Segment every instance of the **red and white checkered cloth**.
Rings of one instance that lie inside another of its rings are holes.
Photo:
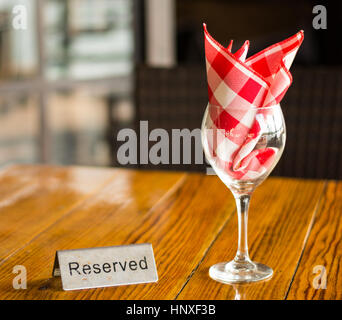
[[[301,31],[289,38],[273,45],[252,56],[246,60],[247,53],[249,46],[249,41],[245,42],[239,50],[233,54],[231,51],[232,47],[232,40],[227,48],[218,43],[208,32],[204,23],[205,47],[209,103],[209,114],[207,128],[212,128],[212,137],[208,137],[208,145],[211,156],[215,158],[215,163],[234,179],[244,180],[257,178],[265,172],[271,166],[276,154],[276,149],[270,148],[262,148],[254,149],[263,132],[264,119],[262,112],[257,112],[257,108],[274,106],[279,104],[292,82],[292,78],[289,69],[304,38],[304,33]]]

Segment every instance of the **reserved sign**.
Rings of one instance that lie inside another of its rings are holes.
[[[96,248],[80,249],[57,251],[54,265],[53,276],[61,276],[63,289],[68,290],[102,287],[134,284],[156,282],[158,278],[152,246],[150,243],[140,244]]]

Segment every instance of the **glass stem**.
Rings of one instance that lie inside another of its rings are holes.
[[[248,213],[250,198],[250,194],[241,194],[235,196],[238,218],[238,247],[236,255],[233,261],[240,264],[250,264],[251,262],[248,252],[247,230],[248,226]]]

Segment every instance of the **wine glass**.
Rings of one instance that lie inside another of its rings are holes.
[[[251,196],[256,187],[264,181],[274,168],[281,156],[285,145],[286,133],[284,118],[279,104],[268,107],[255,108],[250,106],[246,107],[224,109],[220,106],[209,103],[204,114],[201,131],[201,138],[206,158],[220,179],[231,191],[236,201],[238,220],[238,248],[235,258],[229,262],[221,262],[210,267],[209,274],[212,279],[228,284],[253,282],[267,279],[272,276],[273,270],[264,264],[252,262],[248,255],[247,232],[248,210]]]

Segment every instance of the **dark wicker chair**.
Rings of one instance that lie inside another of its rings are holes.
[[[292,73],[294,81],[281,103],[287,127],[287,141],[285,150],[282,157],[274,171],[274,175],[290,176],[308,178],[318,178],[341,179],[342,177],[342,69],[340,68],[295,68]]]
[[[168,133],[171,138],[172,129],[181,129],[186,128],[192,130],[200,127],[205,108],[208,101],[205,69],[202,67],[190,66],[167,69],[163,68],[151,68],[144,66],[138,66],[136,74],[136,91],[137,131],[139,128],[139,120],[148,120],[149,131],[158,128],[164,128]],[[207,165],[191,164],[170,165],[162,164],[157,166],[153,165],[140,165],[141,168],[176,170],[199,171],[204,171]],[[194,148],[192,148],[191,157],[193,161],[194,158]],[[170,163],[172,156],[170,150]],[[154,141],[150,146],[155,143]]]
[[[319,178],[342,179],[342,69],[330,68],[303,68],[295,67],[292,73],[294,81],[281,103],[287,127],[287,139],[285,151],[272,175],[308,178]],[[151,68],[144,66],[138,66],[136,74],[137,129],[139,120],[149,120],[149,130],[156,128],[164,128],[170,133],[173,128],[199,128],[207,102],[207,91],[205,70],[204,66],[186,66],[167,69]],[[177,170],[204,171],[206,165],[162,165],[141,165],[142,168]]]

